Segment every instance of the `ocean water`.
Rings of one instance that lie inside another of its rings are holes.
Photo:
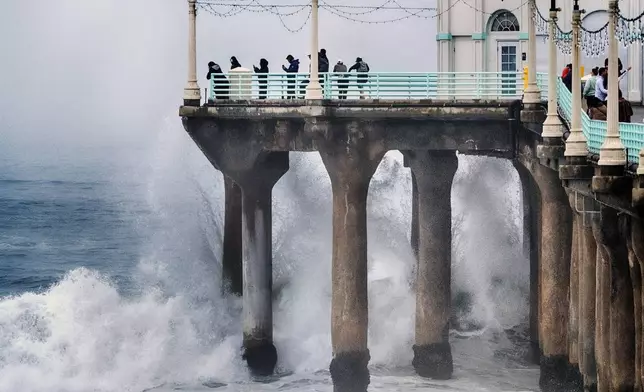
[[[274,188],[274,280],[280,289],[274,298],[275,340],[279,355],[279,375],[266,379],[251,379],[241,359],[240,300],[219,293],[223,194],[222,180],[181,128],[180,119],[172,117],[143,145],[124,142],[85,147],[81,141],[66,149],[48,149],[27,141],[0,144],[0,392],[163,391],[333,391],[327,368],[331,357],[330,331],[331,197],[330,182],[317,153],[291,153],[291,169]],[[538,369],[525,361],[529,266],[523,250],[520,184],[516,173],[508,161],[461,156],[453,188],[454,230],[453,282],[456,311],[451,338],[455,363],[454,379],[441,383],[416,377],[411,366],[415,299],[410,283],[414,267],[409,241],[411,182],[399,152],[388,153],[371,183],[369,198],[369,346],[372,358],[370,391],[537,391]]]

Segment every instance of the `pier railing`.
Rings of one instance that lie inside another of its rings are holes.
[[[371,72],[367,74],[353,73],[321,73],[318,78],[323,90],[323,98],[327,100],[354,99],[410,100],[431,99],[460,100],[513,100],[522,98],[524,84],[522,72],[497,72],[401,73]],[[295,74],[277,73],[260,74],[247,72],[231,72],[227,74],[215,74],[209,82],[208,101],[213,102],[217,100],[243,100],[266,99],[274,100],[291,99],[303,99],[310,77],[308,73],[299,73]]]
[[[619,128],[620,138],[625,147],[629,163],[636,164],[639,162],[639,152],[644,146],[644,124],[640,123],[620,123]],[[607,125],[606,121],[595,120],[591,119],[585,111],[582,111],[582,130],[586,138],[589,152],[598,155],[606,135]],[[570,126],[572,115],[572,94],[563,83],[561,79],[558,79],[557,90],[558,88],[558,107],[560,116],[565,123]]]

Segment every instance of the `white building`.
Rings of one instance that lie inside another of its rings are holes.
[[[437,26],[438,56],[438,72],[483,72],[520,71],[527,65],[526,52],[528,48],[528,24],[533,23],[529,3],[525,0],[438,0],[438,22]],[[620,47],[620,57],[625,67],[632,66],[632,71],[622,80],[621,87],[627,98],[635,103],[641,103],[643,86],[642,69],[643,60],[641,43],[636,43],[628,47]],[[582,16],[582,25],[589,30],[601,28],[607,21],[608,0],[579,0],[580,6],[585,12]],[[544,35],[537,31],[537,72],[547,72],[548,64],[548,47]],[[557,0],[557,5],[561,10],[558,23],[564,31],[569,31],[571,27],[573,0]],[[622,14],[632,17],[639,15],[644,9],[644,0],[621,0],[619,3]],[[603,66],[607,53],[602,54],[594,58],[589,58],[582,53],[582,65],[587,73],[595,66]],[[537,0],[538,7],[542,15],[548,19],[551,0]],[[558,72],[571,61],[570,55],[558,54]]]

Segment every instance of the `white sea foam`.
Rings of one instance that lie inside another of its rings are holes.
[[[274,304],[276,345],[280,356],[279,368],[295,374],[272,384],[249,384],[241,353],[240,300],[220,296],[220,258],[223,194],[221,175],[215,171],[176,123],[162,130],[134,174],[145,186],[140,199],[147,203],[151,216],[139,219],[137,230],[147,233],[148,243],[141,246],[141,259],[134,273],[139,293],[123,297],[108,277],[86,269],[74,270],[48,291],[40,294],[28,293],[0,300],[0,392],[61,391],[139,391],[161,385],[160,390],[186,385],[196,388],[205,379],[229,384],[228,390],[330,390],[328,375],[315,372],[327,368],[331,357],[330,331],[331,273],[331,184],[317,153],[291,154],[291,169],[274,188],[274,280],[282,288]],[[454,254],[454,291],[465,290],[472,294],[472,310],[464,317],[485,327],[480,338],[454,342],[458,379],[444,385],[472,390],[491,381],[476,372],[496,373],[493,390],[516,390],[533,386],[534,372],[513,376],[493,359],[498,343],[485,337],[501,328],[515,325],[525,319],[528,265],[521,251],[521,225],[518,177],[509,162],[462,156],[453,191],[454,220],[458,226]],[[415,377],[409,370],[413,345],[415,297],[409,283],[414,261],[409,244],[411,189],[409,170],[403,167],[400,152],[388,153],[373,179],[369,196],[369,344],[374,370],[373,390],[431,390],[433,384]],[[399,374],[391,369],[407,368]]]

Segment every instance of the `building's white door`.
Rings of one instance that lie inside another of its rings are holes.
[[[519,80],[518,76],[520,72],[519,66],[520,62],[518,57],[519,55],[519,43],[515,41],[499,41],[497,45],[498,58],[497,62],[501,80],[501,95],[517,95],[517,92]]]

